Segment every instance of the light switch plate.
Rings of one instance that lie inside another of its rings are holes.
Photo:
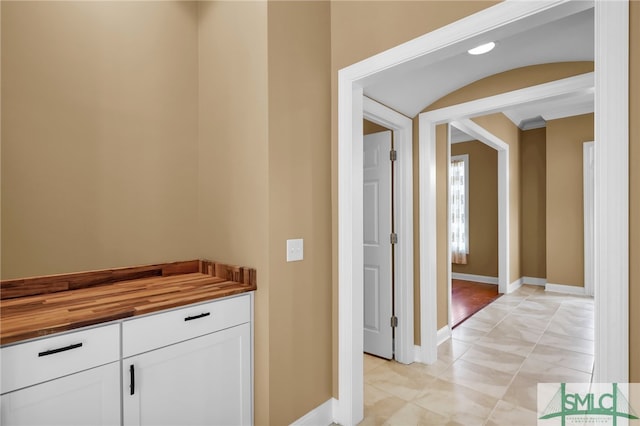
[[[298,261],[303,260],[304,254],[304,248],[303,239],[288,239],[287,242],[287,262]]]

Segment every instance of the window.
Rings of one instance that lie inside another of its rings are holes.
[[[457,264],[466,264],[469,251],[469,223],[468,190],[469,184],[468,161],[469,163],[468,155],[451,156],[450,179],[450,210],[451,262]]]

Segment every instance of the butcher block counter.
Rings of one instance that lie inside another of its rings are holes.
[[[192,260],[179,262],[30,278],[1,281],[0,290],[0,344],[2,345],[122,319],[257,290],[255,269],[228,265],[204,260]]]

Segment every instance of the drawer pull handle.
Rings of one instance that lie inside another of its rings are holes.
[[[189,321],[201,318],[206,317],[210,315],[210,312],[206,312],[198,315],[186,317],[184,320],[185,321]]]
[[[132,364],[129,369],[130,375],[130,395],[134,395],[135,391],[135,376],[134,365]]]
[[[49,350],[37,353],[40,358],[41,357],[51,355],[70,350],[78,348],[83,346],[83,343],[75,343],[77,344],[72,344],[68,346]]]

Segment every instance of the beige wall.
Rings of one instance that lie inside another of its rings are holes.
[[[288,424],[332,396],[330,153],[329,2],[225,2],[3,3],[3,51],[2,136],[3,278],[202,257],[257,267],[259,284],[255,309],[255,418],[257,424]],[[305,262],[284,263],[286,238],[305,238]]]
[[[449,219],[448,198],[448,124],[436,125],[436,151],[435,155],[436,169],[436,236],[437,270],[436,276],[437,284],[437,326],[438,330],[448,325],[448,306],[449,292],[448,277],[450,266],[447,261]],[[419,313],[414,313],[414,323],[420,318]],[[414,200],[415,204],[419,204],[418,200]],[[419,263],[419,258],[413,261]]]
[[[197,256],[197,126],[197,8],[194,3],[140,2],[108,4],[100,2],[3,2],[2,29],[2,279],[193,258]]]
[[[451,156],[467,154],[469,159],[469,190],[468,194],[469,210],[469,252],[466,265],[452,264],[452,272],[492,277],[498,277],[498,232],[497,151],[485,144],[478,141],[451,144]]]
[[[583,143],[594,139],[594,114],[588,114],[579,116],[549,121],[546,130],[547,150],[547,199],[546,203],[547,215],[547,283],[584,287],[584,231],[583,208]]]
[[[520,140],[521,156],[520,160],[521,182],[521,271],[523,276],[543,279],[547,277],[546,264],[546,134],[546,128],[540,128],[520,132]]]
[[[198,178],[196,184],[199,198],[198,255],[206,258],[255,267],[258,275],[258,290],[255,295],[255,424],[268,424],[270,413],[270,380],[274,379],[270,372],[270,295],[269,232],[268,89],[267,20],[267,4],[256,2],[200,2],[199,6],[198,37],[199,76],[198,165]]]
[[[509,283],[512,283],[522,277],[520,262],[521,239],[520,236],[521,231],[520,220],[521,207],[520,182],[521,178],[520,173],[520,151],[519,130],[517,126],[511,122],[503,113],[498,113],[485,116],[473,118],[475,122],[496,136],[509,145],[509,276]]]
[[[378,124],[365,119],[364,121],[363,119],[363,134],[366,135],[380,132],[390,130]]]
[[[200,55],[201,59],[200,126],[201,167],[200,172],[201,223],[211,222],[212,226],[203,226],[201,247],[204,257],[225,258],[234,263],[252,262],[258,269],[259,290],[256,294],[255,410],[256,424],[288,424],[330,398],[332,393],[332,334],[330,269],[331,255],[330,164],[330,79],[328,74],[330,54],[329,35],[329,4],[322,2],[203,2],[200,7]],[[285,262],[285,241],[291,238],[304,238],[305,261],[291,263]],[[220,157],[222,152],[223,163],[216,167],[208,167],[210,160]],[[252,54],[237,55],[238,50]],[[252,125],[246,125],[248,116]]]
[[[269,425],[287,425],[332,397],[332,393],[331,240],[331,158],[330,131],[331,127],[330,58],[330,4],[325,2],[269,2],[269,211],[269,282],[270,342],[269,387],[270,408]],[[304,238],[304,261],[285,263],[285,241],[289,238]]]
[[[410,1],[383,0],[379,1],[331,1],[331,41],[333,80],[337,77],[338,70],[424,34],[500,2],[498,1],[450,1],[446,0],[434,1]]]

